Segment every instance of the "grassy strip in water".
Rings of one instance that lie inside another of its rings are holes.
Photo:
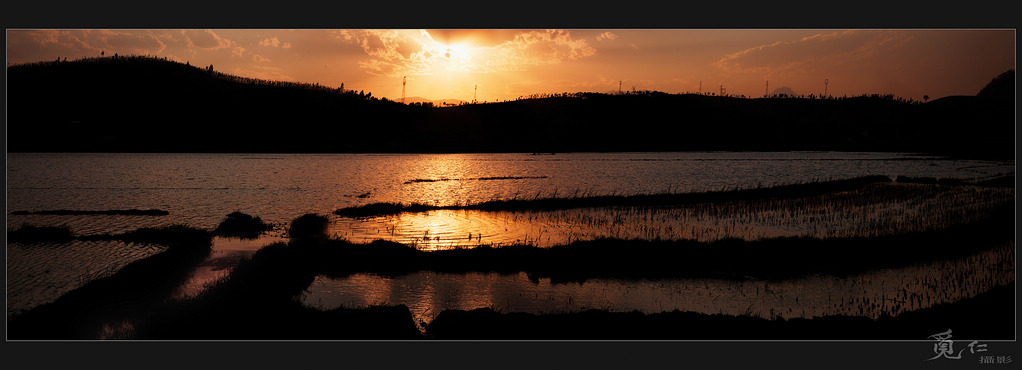
[[[66,226],[48,227],[43,227],[25,224],[16,229],[7,231],[7,242],[68,242],[74,239],[75,237],[70,228]]]
[[[1004,206],[989,214],[986,219],[943,229],[873,237],[828,238],[788,237],[750,241],[731,239],[705,242],[686,240],[664,241],[601,239],[545,248],[522,245],[495,248],[487,247],[433,251],[421,251],[406,245],[380,240],[365,244],[354,244],[343,241],[331,241],[320,248],[310,249],[317,256],[308,259],[319,265],[322,272],[335,276],[344,276],[353,273],[399,274],[423,270],[443,272],[494,272],[509,273],[523,271],[534,277],[548,277],[555,281],[583,281],[590,278],[648,278],[697,277],[781,279],[816,274],[842,276],[873,269],[899,267],[921,262],[960,257],[1014,241],[1014,219],[1012,207]]]
[[[432,179],[415,179],[404,182],[404,184],[421,183],[437,182],[450,181],[464,181],[477,180],[481,181],[498,180],[508,180],[531,179],[542,179],[549,178],[546,176],[496,176],[492,177],[471,178],[455,179],[446,178]]]
[[[143,210],[135,209],[129,209],[127,210],[108,210],[96,211],[74,210],[54,210],[32,211],[16,211],[10,213],[13,215],[127,215],[150,216],[162,216],[169,215],[169,211],[154,209]]]
[[[1014,298],[1015,286],[1013,282],[1005,286],[1000,286],[972,298],[901,314],[895,317],[885,316],[875,320],[863,317],[847,316],[829,316],[806,319],[761,318],[749,315],[737,316],[676,311],[650,314],[593,310],[571,313],[537,315],[526,313],[499,313],[489,308],[470,310],[447,310],[442,312],[425,328],[432,339],[454,340],[489,339],[569,339],[582,340],[605,339],[653,339],[662,340],[677,339],[700,340],[786,340],[801,339],[824,340],[924,340],[928,336],[953,328],[955,337],[994,340],[1010,340],[1014,338],[1014,328],[1007,324],[1014,320]]]
[[[349,217],[366,217],[396,214],[407,212],[421,212],[433,210],[472,210],[495,211],[517,211],[563,209],[594,207],[627,206],[669,206],[713,202],[752,200],[768,198],[795,197],[856,189],[869,184],[878,183],[888,183],[892,180],[885,176],[868,176],[850,179],[779,186],[778,187],[687,193],[672,193],[619,196],[614,195],[559,198],[554,197],[548,198],[492,200],[480,203],[464,205],[429,205],[417,203],[375,203],[338,209],[333,214]]]
[[[423,212],[442,208],[440,207],[418,203],[407,203],[398,202],[394,203],[388,202],[383,203],[375,203],[359,206],[348,207],[336,210],[333,214],[349,217],[367,217],[397,214],[405,212]]]
[[[108,324],[134,321],[148,314],[149,309],[162,303],[211,252],[212,240],[208,231],[179,226],[155,229],[142,229],[112,236],[100,236],[89,240],[121,240],[133,242],[151,242],[167,244],[167,251],[133,262],[110,276],[92,281],[62,296],[53,302],[42,305],[22,314],[13,316],[8,323],[8,339],[96,339]]]
[[[128,232],[117,234],[104,234],[79,236],[75,239],[89,241],[118,240],[127,242],[140,243],[148,243],[165,244],[170,246],[181,245],[188,245],[201,244],[209,242],[212,235],[209,231],[194,228],[184,225],[172,225],[170,226],[155,228],[141,228]]]
[[[44,227],[25,224],[15,230],[7,231],[8,242],[68,242],[72,240],[93,241],[102,241],[115,240],[133,243],[151,243],[171,245],[202,243],[211,237],[210,232],[183,225],[174,225],[156,228],[141,228],[127,232],[118,234],[75,235],[68,226]]]
[[[928,184],[949,185],[974,185],[996,187],[1013,187],[1015,182],[1015,176],[1013,173],[1005,175],[997,175],[986,179],[968,180],[953,178],[916,177],[898,176],[894,182],[903,183]]]

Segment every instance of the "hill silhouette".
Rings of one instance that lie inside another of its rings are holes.
[[[600,151],[789,150],[888,151],[925,152],[976,157],[1014,158],[1014,102],[985,94],[942,98],[924,104],[881,95],[830,99],[808,98],[743,98],[643,91],[622,94],[578,93],[537,96],[506,102],[439,107],[421,104],[407,105],[374,97],[369,93],[310,84],[250,79],[219,73],[211,66],[201,67],[151,57],[117,56],[8,66],[8,152],[541,152]],[[1013,98],[1013,77],[995,79],[990,86],[1010,83]],[[1007,88],[992,88],[1002,97]]]
[[[1015,96],[1015,72],[1014,69],[1007,71],[996,77],[981,90],[977,95],[978,96],[986,98],[1008,100],[1014,100]]]

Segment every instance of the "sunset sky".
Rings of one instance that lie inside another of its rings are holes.
[[[397,101],[402,95],[402,77],[407,77],[406,97],[472,100],[476,85],[478,101],[500,101],[540,93],[579,92],[611,92],[636,89],[680,93],[701,91],[719,93],[722,85],[728,95],[763,96],[769,80],[769,91],[787,86],[799,94],[822,94],[826,88],[830,95],[889,94],[916,100],[954,95],[974,95],[995,76],[1015,67],[1015,30],[817,29],[678,29],[458,30],[202,29],[159,29],[67,30],[9,29],[7,35],[7,64],[108,55],[152,55],[203,67],[212,64],[217,71],[253,78],[305,82],[368,92]]]

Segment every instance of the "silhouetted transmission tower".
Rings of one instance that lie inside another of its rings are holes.
[[[403,76],[402,83],[402,92],[401,103],[404,104],[405,102],[406,81],[406,76]]]

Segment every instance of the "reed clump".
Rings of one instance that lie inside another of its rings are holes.
[[[256,238],[264,232],[272,230],[273,226],[265,222],[258,216],[252,216],[238,211],[228,214],[224,219],[213,231],[214,234],[231,237],[237,237],[247,239],[251,239]]]
[[[317,240],[322,240],[326,239],[329,225],[329,219],[325,216],[310,213],[300,216],[292,221],[288,230],[288,234],[291,239],[296,241]]]

